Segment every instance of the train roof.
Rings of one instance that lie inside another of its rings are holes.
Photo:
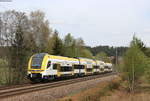
[[[49,55],[47,56],[52,59],[57,59],[70,61],[78,61],[78,59],[74,58],[67,57],[61,56]]]
[[[72,57],[59,56],[55,55],[51,55],[47,53],[36,53],[38,54],[34,54],[33,56],[40,57],[48,56],[48,58],[53,59],[57,59],[71,61],[78,61],[79,58],[81,62],[85,62],[98,63],[105,63],[102,61],[97,60],[86,58],[80,57],[70,58]]]
[[[48,56],[48,58],[53,59],[57,59],[71,61],[77,61],[79,60],[75,58],[67,57],[63,56],[51,55],[47,53],[39,53],[35,54],[31,57],[41,57]]]

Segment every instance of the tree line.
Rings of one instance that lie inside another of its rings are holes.
[[[91,46],[86,46],[92,53],[95,57],[99,52],[103,52],[107,54],[109,56],[116,56],[116,50],[117,52],[118,57],[119,56],[123,56],[126,51],[128,48],[128,47],[123,46],[125,47],[122,46],[118,47],[117,45],[117,47],[111,46],[107,46],[105,45],[103,46],[99,45],[101,46],[89,47]]]
[[[59,35],[59,32],[55,29],[51,28],[49,22],[46,18],[44,12],[43,12],[39,10],[31,12],[28,14],[24,12],[21,12],[13,10],[11,11],[0,12],[0,78],[0,84],[18,84],[24,82],[26,82],[27,64],[30,56],[36,53],[46,53],[54,55],[58,55],[70,57],[82,57],[101,60],[107,62],[112,62],[110,58],[108,57],[113,56],[115,56],[115,52],[116,48],[114,47],[104,46],[100,46],[92,48],[86,46],[83,39],[81,38],[75,38],[70,34],[72,33],[67,33],[62,39]],[[118,47],[118,54],[121,56],[124,52],[127,49],[123,47]]]

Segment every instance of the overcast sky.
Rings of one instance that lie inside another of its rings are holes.
[[[11,0],[13,1],[8,3],[4,2],[0,2],[0,11],[10,10],[14,9],[18,11],[23,11],[28,13],[31,11],[37,10],[41,10],[45,12],[46,16],[46,17],[49,21],[52,28],[56,29],[60,32],[60,36],[62,37],[66,35],[68,33],[72,33],[73,36],[77,38],[78,37],[82,37],[85,41],[86,45],[95,46],[100,45],[121,46],[127,46],[131,40],[134,32],[135,32],[137,36],[141,38],[146,44],[148,46],[150,46],[150,0]]]

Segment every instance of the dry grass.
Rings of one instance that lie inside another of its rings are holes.
[[[100,97],[105,96],[110,96],[110,91],[114,90],[112,89],[117,89],[119,86],[120,78],[118,77],[110,81],[106,81],[102,83],[100,83],[96,86],[92,88],[90,88],[87,90],[81,92],[77,94],[75,94],[72,96],[65,97],[61,99],[57,100],[58,101],[100,101]]]
[[[116,90],[110,94],[112,96],[104,96],[100,98],[100,101],[150,101],[150,86],[148,82],[146,82],[146,80],[143,76],[139,82],[138,81],[139,86],[135,89],[134,93],[129,93],[127,90],[127,81],[123,81],[120,86],[119,89]]]
[[[145,84],[140,88],[137,89],[137,92],[133,93],[131,93],[127,92],[127,91],[124,86],[125,85],[120,85],[120,80],[121,82],[120,78],[117,78],[111,81],[104,82],[99,84],[93,88],[91,88],[87,90],[81,92],[72,96],[65,97],[61,99],[57,100],[60,101],[150,101],[150,86],[148,85],[144,86]],[[126,82],[121,83],[123,84]]]
[[[150,93],[146,92],[147,93],[139,93],[131,94],[120,91],[114,91],[116,92],[112,92],[114,93],[110,95],[112,96],[105,96],[100,98],[100,101],[150,101]]]

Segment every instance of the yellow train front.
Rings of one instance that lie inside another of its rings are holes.
[[[95,60],[83,58],[72,58],[60,56],[50,55],[46,53],[39,53],[32,56],[31,57],[28,64],[28,77],[31,81],[36,82],[40,82],[44,80],[50,80],[62,77],[75,76],[82,76],[96,74],[103,72],[104,72],[104,66],[101,64],[104,63],[96,60]]]
[[[79,63],[78,59],[71,58],[59,56],[50,55],[46,53],[38,53],[40,54],[36,54],[32,56],[31,57],[28,64],[28,77],[31,81],[35,82],[39,82],[43,80],[49,80],[60,77],[61,76],[70,76],[74,75],[73,70],[74,70],[73,65],[79,65]]]

